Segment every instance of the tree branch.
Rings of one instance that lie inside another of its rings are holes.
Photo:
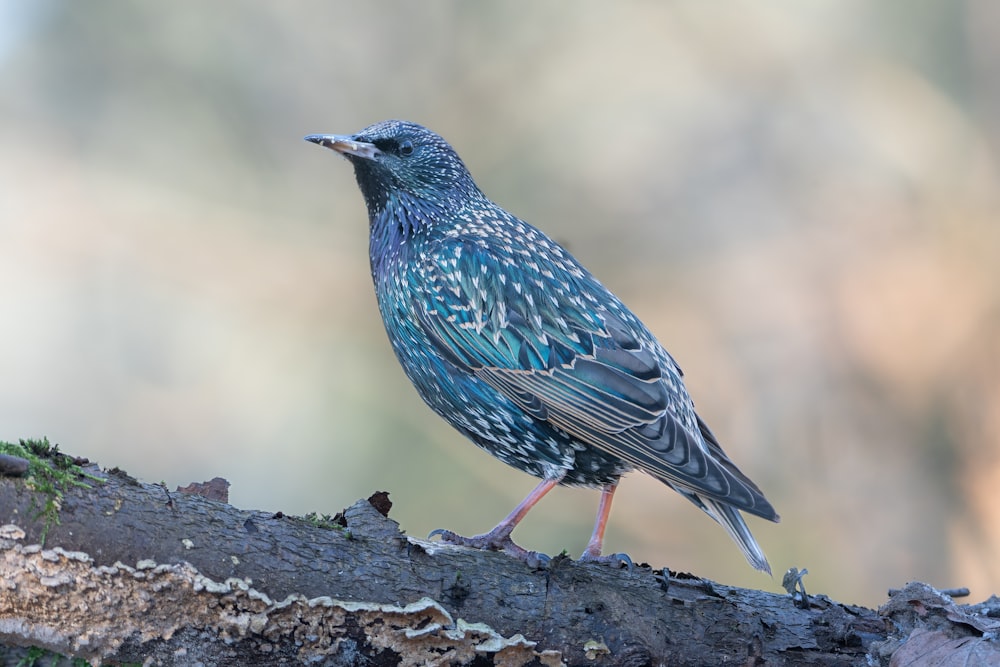
[[[879,612],[814,597],[804,610],[789,596],[728,587],[687,575],[667,576],[640,565],[631,572],[555,557],[546,568],[534,569],[502,553],[477,551],[408,537],[369,501],[357,501],[332,525],[233,507],[225,503],[140,482],[117,470],[105,472],[90,464],[83,471],[104,481],[60,489],[58,524],[48,527],[41,511],[52,501],[30,477],[0,477],[0,646],[39,646],[92,661],[151,661],[163,664],[293,664],[313,660],[323,664],[688,665],[725,664],[867,665],[869,658],[886,665],[915,627],[946,634],[923,637],[926,641],[966,639],[999,655],[995,642],[984,640],[996,627],[968,623],[968,613],[922,583],[902,590]],[[924,614],[913,611],[916,598]]]

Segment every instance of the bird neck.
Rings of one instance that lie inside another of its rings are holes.
[[[393,267],[405,263],[405,258],[411,250],[416,238],[424,234],[436,224],[434,220],[440,220],[443,212],[439,206],[404,193],[392,193],[378,206],[369,206],[370,234],[370,258],[373,275],[378,283],[379,276],[385,278],[397,272]]]
[[[423,197],[401,190],[395,190],[384,197],[376,204],[370,201],[368,207],[370,226],[370,258],[373,275],[378,283],[378,276],[387,277],[398,272],[414,248],[437,232],[442,233],[465,217],[470,207],[476,209],[478,201],[485,198],[477,188],[471,193],[459,193],[452,197],[436,196],[432,198]]]
[[[385,244],[402,243],[422,232],[437,227],[447,227],[451,221],[455,221],[469,200],[465,197],[447,198],[441,197],[427,198],[399,190],[391,193],[378,203],[370,202],[368,208],[372,239],[382,239]]]
[[[432,225],[436,217],[441,213],[436,205],[404,193],[392,193],[377,206],[369,206],[369,215],[372,237],[384,238],[386,242],[404,242],[419,231]]]

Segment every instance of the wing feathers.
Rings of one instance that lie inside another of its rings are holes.
[[[575,277],[576,283],[552,281],[548,292],[527,287],[546,285],[541,275],[498,278],[511,268],[497,264],[496,254],[482,250],[480,245],[460,244],[438,250],[425,268],[437,296],[432,308],[417,308],[430,339],[448,359],[487,382],[536,419],[543,420],[654,475],[675,488],[689,490],[685,495],[711,499],[776,521],[778,516],[754,484],[736,468],[695,412],[681,380],[681,371],[674,361],[610,293],[586,273]],[[710,513],[734,533],[740,533],[727,514],[717,511]],[[478,275],[474,286],[460,276]],[[581,296],[597,293],[588,306]],[[618,315],[609,308],[622,308]]]

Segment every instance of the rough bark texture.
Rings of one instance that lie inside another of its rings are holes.
[[[492,664],[515,665],[873,665],[952,664],[939,657],[972,660],[964,664],[999,664],[1000,599],[995,598],[975,608],[961,607],[924,584],[909,584],[878,611],[840,604],[819,595],[803,610],[788,596],[734,588],[687,576],[668,576],[641,566],[630,572],[556,557],[544,568],[532,568],[504,554],[471,550],[408,537],[381,512],[385,502],[360,501],[344,511],[340,525],[325,527],[279,514],[243,510],[197,495],[176,493],[89,465],[85,470],[105,481],[63,490],[58,525],[51,526],[41,547],[45,521],[38,511],[49,501],[21,477],[0,477],[0,658],[22,655],[12,648],[34,646],[89,660],[174,665],[267,665],[288,664],[357,665]]]

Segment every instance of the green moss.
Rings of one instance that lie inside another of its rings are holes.
[[[47,535],[52,526],[58,525],[64,490],[71,487],[92,488],[88,481],[103,482],[100,478],[86,473],[75,459],[59,452],[58,445],[51,445],[46,437],[40,440],[19,440],[18,444],[9,443],[0,441],[0,453],[11,455],[26,459],[29,463],[28,472],[24,480],[25,487],[45,497],[45,503],[40,508],[34,500],[32,510],[37,509],[38,513],[34,518],[44,518],[44,524],[40,541],[43,545]]]
[[[81,658],[68,658],[62,655],[49,650],[37,647],[30,647],[13,667],[90,667],[91,663]],[[134,665],[138,665],[140,663],[121,663],[122,667]],[[8,443],[0,443],[1,447]],[[4,657],[1,652],[0,657]]]
[[[15,667],[35,667],[36,663],[47,655],[49,652],[44,649],[36,647],[27,648],[26,654],[16,663]],[[1,446],[7,443],[0,443]]]
[[[319,514],[315,512],[310,512],[299,519],[303,522],[314,527],[327,530],[336,530],[342,532],[346,537],[351,538],[350,532],[346,527],[343,515],[340,514],[333,516],[329,514]]]

